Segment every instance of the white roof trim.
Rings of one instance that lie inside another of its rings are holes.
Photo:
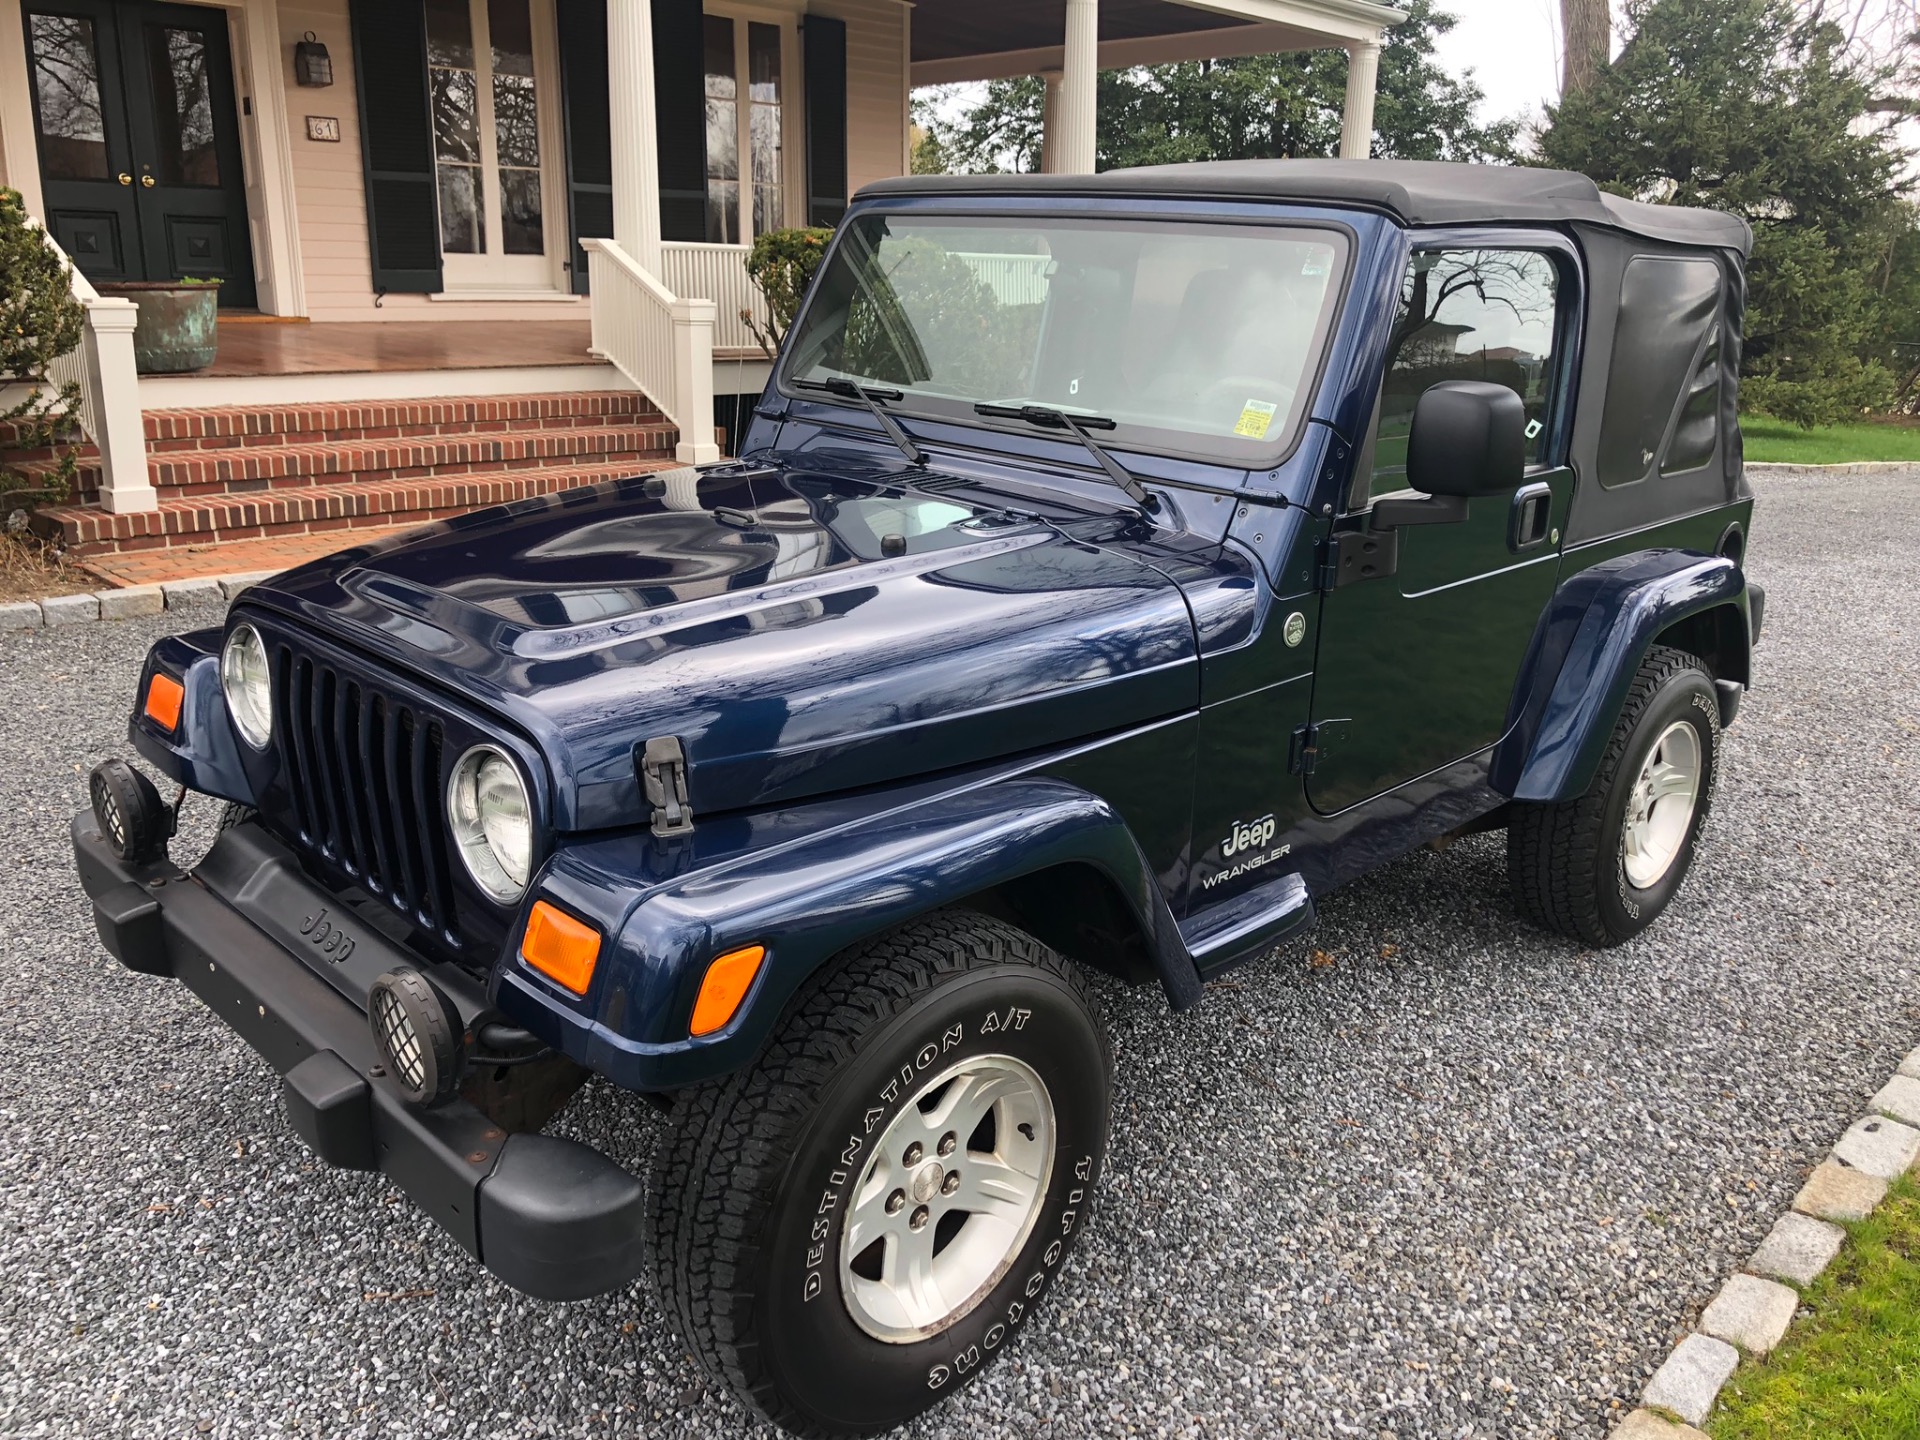
[[[1189,7],[1249,21],[1242,25],[1101,42],[1098,51],[1098,67],[1106,69],[1325,48],[1339,48],[1358,43],[1378,43],[1384,29],[1405,19],[1407,13],[1365,0],[1173,0]],[[911,84],[917,86],[998,79],[1062,69],[1064,62],[1064,43],[1050,46],[983,53],[919,62],[912,66]]]

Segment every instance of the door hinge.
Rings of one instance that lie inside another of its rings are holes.
[[[668,736],[647,739],[640,759],[640,768],[646,799],[652,807],[651,830],[656,837],[666,838],[691,833],[694,825],[689,802],[685,756],[679,738]]]
[[[1355,530],[1336,533],[1327,538],[1321,552],[1321,569],[1318,588],[1325,593],[1348,584],[1393,575],[1397,569],[1398,547],[1398,530]]]
[[[1350,720],[1342,718],[1301,725],[1293,731],[1289,751],[1289,773],[1311,776],[1340,749],[1345,739]]]
[[[1311,724],[1298,726],[1292,733],[1289,756],[1289,773],[1307,776],[1314,774],[1318,757],[1318,726]]]

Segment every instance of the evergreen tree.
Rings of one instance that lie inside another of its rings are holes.
[[[1828,423],[1887,401],[1893,388],[1895,266],[1913,264],[1913,246],[1900,241],[1913,219],[1900,200],[1904,154],[1878,101],[1904,77],[1852,48],[1838,25],[1801,15],[1790,0],[1630,0],[1625,11],[1633,32],[1619,58],[1552,111],[1537,143],[1542,163],[1586,172],[1609,190],[1638,198],[1726,209],[1747,218],[1755,230],[1746,331],[1744,395],[1749,406],[1804,424]]]

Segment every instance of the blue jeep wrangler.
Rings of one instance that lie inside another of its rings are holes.
[[[884,1430],[961,1387],[1019,1335],[1090,1215],[1108,1136],[1112,1061],[1085,972],[1160,985],[1174,1011],[1197,1005],[1210,978],[1303,933],[1320,895],[1425,843],[1503,827],[1520,914],[1589,947],[1624,942],[1656,920],[1682,884],[1713,796],[1720,737],[1746,687],[1763,598],[1742,573],[1751,510],[1735,410],[1748,228],[1728,215],[1620,201],[1574,174],[1410,163],[1255,162],[1059,177],[906,178],[869,187],[848,212],[732,461],[522,502],[337,555],[246,591],[222,628],[165,639],[150,652],[130,727],[136,750],[175,785],[229,802],[217,842],[189,873],[167,858],[175,807],[125,761],[102,764],[71,838],[105,946],[134,971],[180,979],[280,1072],[290,1123],[328,1163],[383,1173],[497,1276],[530,1295],[563,1301],[625,1287],[645,1265],[706,1370],[758,1412],[799,1433]],[[589,1146],[540,1132],[591,1073],[645,1097],[666,1118],[646,1182]]]

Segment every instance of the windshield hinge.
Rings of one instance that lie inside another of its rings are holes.
[[[692,833],[694,825],[689,803],[685,755],[678,737],[652,737],[646,741],[639,763],[646,799],[652,807],[652,834],[664,838]]]

